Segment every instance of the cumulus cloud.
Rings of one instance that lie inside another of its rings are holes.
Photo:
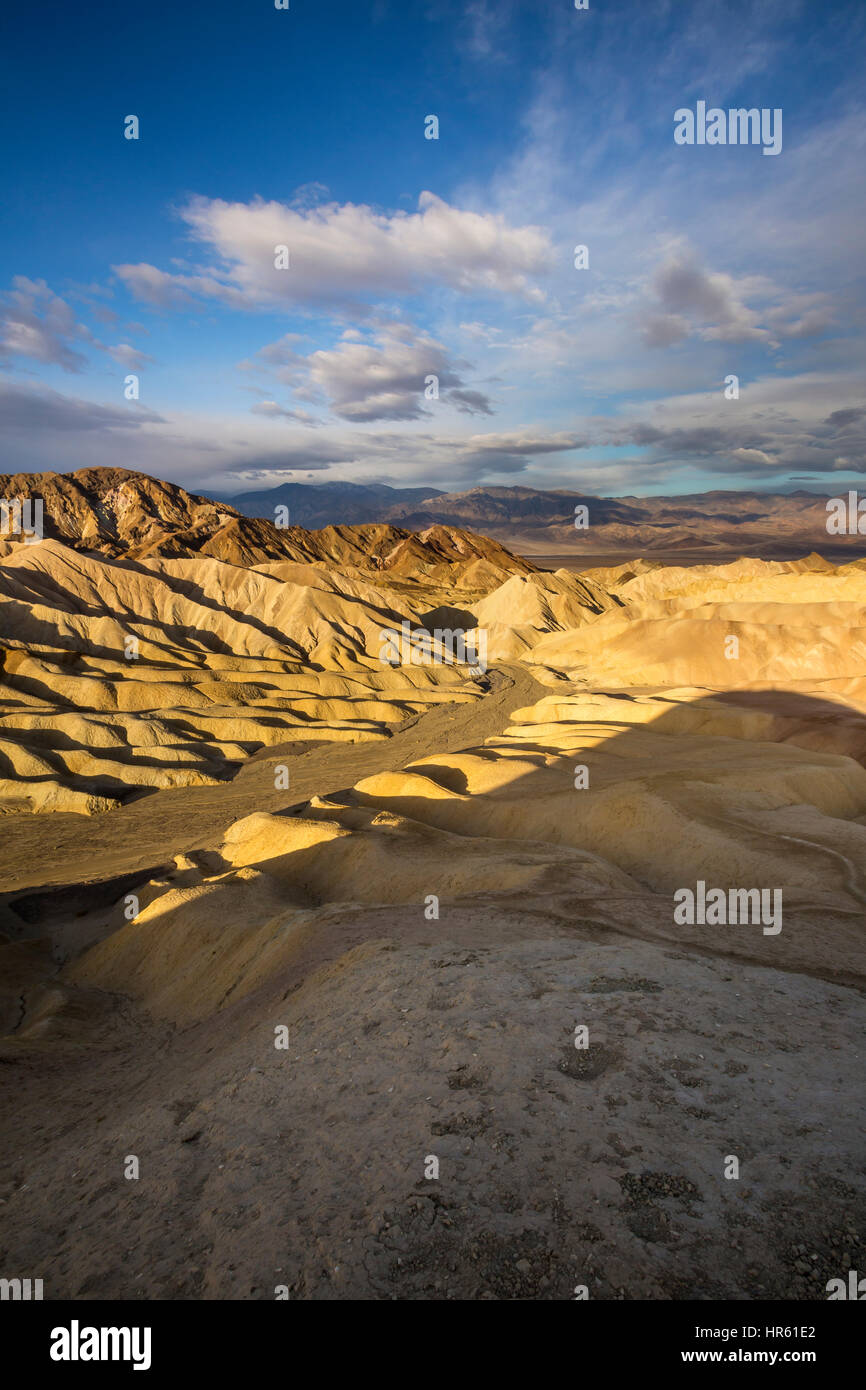
[[[70,372],[81,372],[88,360],[70,345],[74,342],[94,343],[93,338],[88,329],[77,321],[71,307],[50,289],[44,280],[35,281],[17,275],[12,281],[13,289],[0,297],[0,359],[6,362],[15,357],[22,357],[48,364],[55,364]]]
[[[207,248],[212,263],[193,274],[172,274],[147,264],[114,266],[115,272],[137,298],[162,308],[187,306],[195,297],[214,298],[234,307],[319,306],[352,304],[438,285],[464,293],[484,291],[539,300],[544,296],[533,279],[551,268],[552,251],[546,234],[538,226],[511,226],[501,214],[473,212],[456,208],[430,192],[420,194],[417,212],[380,213],[365,205],[331,203],[313,206],[269,202],[229,203],[219,199],[195,198],[181,211],[194,239]],[[289,269],[275,269],[276,247],[289,249]]]
[[[112,268],[137,300],[160,309],[179,309],[191,307],[198,298],[211,298],[219,300],[228,306],[238,308],[248,307],[246,298],[238,289],[210,275],[171,274],[146,263],[114,265]]]
[[[155,360],[125,342],[108,347],[98,340],[86,325],[77,320],[72,308],[42,280],[34,281],[18,275],[12,282],[12,289],[0,297],[0,363],[7,367],[20,358],[58,366],[69,373],[81,373],[89,366],[88,358],[73,345],[85,345],[95,351],[106,353],[124,368],[138,370]],[[89,312],[99,315],[101,305],[89,306]],[[111,311],[106,311],[115,321],[118,316]]]
[[[773,465],[776,461],[768,454],[762,450],[753,448],[749,449],[745,448],[737,448],[732,451],[731,457],[739,463],[749,465]]]
[[[652,277],[650,288],[653,302],[642,311],[642,335],[647,346],[667,348],[695,334],[706,342],[757,343],[777,348],[782,340],[813,337],[825,331],[834,320],[826,296],[819,294],[782,294],[770,281],[757,275],[738,279],[728,274],[704,269],[690,249],[680,247],[668,256]]]
[[[373,341],[365,341],[357,330],[347,329],[339,343],[331,349],[320,349],[306,356],[297,354],[288,336],[260,350],[256,360],[273,367],[274,376],[292,386],[297,397],[326,405],[338,418],[359,423],[381,420],[415,420],[432,414],[437,402],[449,402],[463,414],[493,414],[486,394],[466,387],[457,369],[465,364],[452,362],[444,346],[428,334],[400,321],[379,324]]]
[[[512,473],[524,471],[535,458],[587,448],[589,438],[569,432],[547,433],[538,429],[474,435],[460,441],[457,451],[459,471],[470,476],[481,470],[491,473]]]

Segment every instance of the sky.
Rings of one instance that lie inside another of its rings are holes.
[[[690,493],[722,488],[843,492],[866,473],[866,235],[866,5],[858,0],[617,0],[393,0],[222,0],[73,5],[46,0],[7,7],[0,22],[0,128],[4,157],[0,212],[0,472],[68,471],[93,465],[131,468],[222,496],[285,482],[368,481],[457,491],[488,485],[558,488],[604,495]],[[760,143],[677,143],[675,113],[705,109],[775,111],[782,146],[774,155]]]

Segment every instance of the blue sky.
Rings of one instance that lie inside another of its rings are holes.
[[[356,480],[457,489],[492,483],[622,494],[803,486],[836,493],[866,471],[864,377],[864,4],[811,0],[590,0],[586,11],[569,0],[291,0],[287,12],[262,1],[74,7],[54,1],[5,15],[0,110],[5,164],[0,239],[0,465],[7,472],[112,465],[141,469],[203,491],[231,492],[288,481]],[[759,145],[676,145],[674,111],[707,107],[782,110],[782,152],[767,156]],[[139,117],[140,139],[124,139],[126,116]],[[574,268],[576,245],[588,247],[588,269]],[[725,398],[725,378],[739,377],[739,399]],[[424,138],[429,115],[439,118],[439,139]],[[289,247],[289,269],[274,267],[279,245]],[[125,398],[128,376],[138,377],[139,400]]]

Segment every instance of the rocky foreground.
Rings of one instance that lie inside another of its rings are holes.
[[[866,565],[807,560],[679,569],[641,563],[579,574],[546,574],[469,547],[422,572],[241,556],[106,553],[75,535],[10,548],[0,568],[3,646],[0,1069],[5,1115],[0,1263],[45,1279],[45,1297],[200,1298],[756,1298],[825,1299],[827,1282],[865,1265],[862,1079],[866,814]],[[418,629],[446,606],[487,635],[487,672],[448,661],[384,669],[380,629],[405,620]],[[674,912],[684,891],[780,891],[779,922]]]

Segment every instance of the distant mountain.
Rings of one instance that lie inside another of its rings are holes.
[[[320,526],[339,519],[352,523],[374,520],[420,533],[433,526],[457,527],[494,538],[511,550],[528,556],[555,555],[569,561],[598,562],[598,557],[644,555],[662,560],[720,560],[735,555],[787,559],[816,550],[837,558],[866,554],[866,537],[828,536],[826,501],[831,492],[770,493],[720,490],[676,496],[604,498],[577,491],[485,486],[454,493],[415,488],[406,490],[345,484],[291,484],[271,492],[232,499],[232,504],[247,514],[273,515],[272,506],[280,501],[289,506],[293,523],[311,515]],[[575,507],[587,507],[589,525],[584,529],[575,529]]]
[[[412,511],[421,509],[425,501],[437,499],[442,494],[436,489],[417,487],[400,489],[381,484],[360,484],[344,482],[326,482],[318,484],[287,483],[269,490],[243,493],[226,499],[233,508],[245,516],[274,521],[277,506],[288,506],[290,524],[311,528],[382,521],[393,507],[406,506]]]
[[[256,567],[280,561],[326,565],[343,573],[389,574],[396,582],[423,576],[430,581],[486,592],[512,574],[529,574],[535,566],[510,552],[497,541],[447,524],[405,529],[386,522],[329,526],[313,530],[298,525],[278,526],[271,520],[242,515],[230,504],[193,494],[174,484],[131,470],[97,467],[66,474],[52,473],[0,475],[0,499],[41,501],[43,539],[57,541],[74,550],[126,560],[207,557],[241,567]],[[0,534],[0,557],[26,542]]]
[[[826,495],[802,491],[786,494],[771,494],[746,491],[717,491],[677,496],[602,498],[576,492],[484,487],[440,496],[418,509],[402,503],[387,512],[387,520],[413,530],[434,523],[479,529],[521,553],[645,553],[707,550],[709,562],[716,552],[733,552],[771,557],[783,551],[814,548],[837,553],[849,540],[827,535]],[[580,530],[575,528],[575,507],[587,507],[588,525]]]

